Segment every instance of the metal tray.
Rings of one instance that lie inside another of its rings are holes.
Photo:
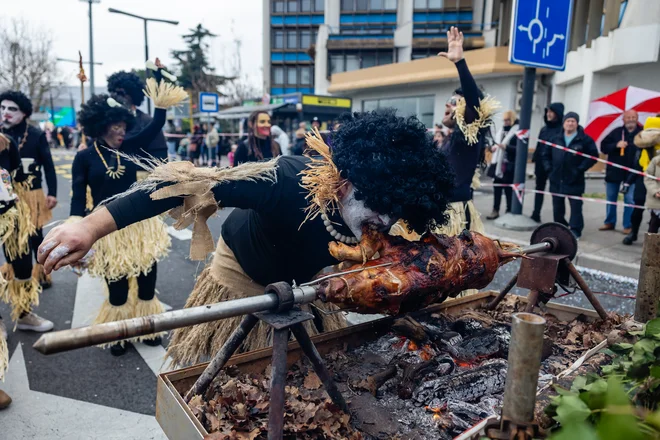
[[[158,378],[157,387],[156,418],[169,440],[202,440],[208,433],[194,416],[181,397],[194,383],[208,364],[204,363],[190,367],[160,374]],[[394,318],[387,317],[377,320],[339,330],[318,335],[311,338],[322,356],[336,349],[358,346],[366,341],[378,338],[389,330]],[[496,296],[497,292],[482,292],[468,297],[449,300],[427,308],[420,312],[425,314],[440,311],[447,314],[455,315],[466,309],[482,306]],[[236,365],[245,373],[260,373],[270,364],[272,349],[267,348],[232,356],[227,365]],[[569,321],[581,314],[590,319],[597,319],[598,315],[592,310],[551,303],[547,305],[548,312],[563,321]],[[287,361],[290,365],[300,360],[302,353],[297,343],[293,342],[289,344]],[[526,302],[526,298],[520,297],[521,301]]]

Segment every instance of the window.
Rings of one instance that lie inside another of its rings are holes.
[[[363,111],[368,111],[375,110],[379,108],[393,108],[397,110],[397,115],[406,117],[413,115],[417,117],[427,127],[433,127],[434,108],[434,96],[424,96],[422,97],[411,97],[363,101]]]
[[[296,0],[289,0],[287,3],[287,12],[291,13],[292,12],[297,12],[298,10],[298,1]]]
[[[330,73],[332,74],[341,72],[345,71],[344,62],[344,56],[342,55],[333,55],[331,56],[330,57]]]
[[[426,9],[427,7],[427,0],[414,0],[414,8],[417,9]]]
[[[283,49],[284,47],[284,32],[282,31],[275,31],[274,33],[273,48],[278,49]]]
[[[301,31],[300,34],[300,48],[302,49],[306,49],[310,47],[311,45],[311,31]]]
[[[325,1],[326,0],[315,0],[315,10],[316,12],[320,12],[324,11]]]
[[[354,0],[341,0],[341,11],[353,11],[354,9]]]
[[[362,57],[362,68],[367,68],[372,67],[377,65],[377,58],[375,53],[369,53],[367,54],[363,54]]]
[[[296,49],[298,48],[297,41],[297,32],[295,31],[288,31],[287,34],[287,48],[290,49]]]
[[[303,85],[310,85],[311,83],[311,67],[310,67],[302,66],[304,67],[300,67],[300,84]]]
[[[310,12],[311,10],[312,4],[312,0],[301,0],[301,12]]]
[[[378,60],[378,65],[382,65],[391,64],[393,63],[393,55],[390,51],[385,53],[379,53]]]
[[[345,71],[349,71],[358,70],[360,67],[360,61],[358,55],[346,55],[346,66]]]
[[[396,10],[397,6],[396,0],[384,0],[384,9],[387,10]]]
[[[282,67],[273,67],[272,71],[273,73],[273,83],[276,84],[283,84],[284,82],[284,68]]]
[[[273,12],[276,13],[283,13],[284,11],[284,2],[283,0],[273,1]]]
[[[421,9],[442,9],[444,1],[442,0],[414,0],[414,7],[416,10]]]
[[[370,0],[369,3],[370,9],[373,10],[378,10],[383,9],[383,0]]]
[[[295,85],[297,82],[297,68],[295,67],[288,67],[287,70],[287,84],[290,85]]]
[[[366,11],[368,10],[369,0],[356,0],[356,10],[359,11]]]
[[[443,6],[443,0],[428,0],[428,8],[431,9],[441,9]]]

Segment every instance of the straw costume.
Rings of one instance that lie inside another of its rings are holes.
[[[153,100],[156,108],[154,118],[146,127],[134,135],[123,138],[135,122],[135,118],[129,111],[107,95],[95,95],[83,107],[78,117],[86,134],[95,139],[94,144],[77,154],[72,167],[73,181],[72,186],[71,221],[76,221],[85,216],[87,188],[91,190],[94,208],[103,201],[125,191],[137,181],[138,165],[121,157],[127,154],[136,154],[143,145],[147,145],[160,133],[165,121],[167,107],[178,104],[186,95],[182,89],[163,82],[159,84],[153,79],[149,79],[145,93]],[[134,224],[127,228],[104,237],[95,244],[87,269],[92,276],[104,278],[107,297],[95,321],[96,324],[149,315],[164,312],[163,306],[155,295],[157,262],[168,254],[171,242],[164,223],[160,218],[155,217]],[[160,344],[160,335],[149,335],[138,339],[152,345]],[[121,344],[112,347],[115,355],[123,354],[125,348]],[[109,141],[117,133],[121,140],[117,142]]]
[[[330,242],[356,243],[355,229],[361,233],[361,226],[367,223],[389,228],[394,218],[406,218],[410,227],[421,233],[438,222],[442,223],[453,181],[445,156],[434,147],[423,125],[415,118],[400,118],[389,110],[344,116],[332,142],[332,151],[323,141],[318,131],[308,136],[308,145],[318,157],[286,156],[263,162],[251,162],[230,169],[196,168],[187,161],[156,165],[148,178],[106,205],[119,229],[166,211],[176,220],[175,228],[183,228],[193,224],[191,259],[203,259],[215,248],[206,221],[220,207],[236,207],[224,223],[213,258],[199,277],[186,305],[189,307],[260,294],[268,284],[279,281],[303,283],[309,281],[325,267],[338,264],[328,251]],[[175,330],[168,350],[175,364],[193,364],[214,355],[241,319],[235,318]],[[336,311],[335,305],[319,303],[312,310],[318,318],[307,327],[311,334],[338,329],[346,325],[343,313],[325,314],[317,310]],[[258,324],[239,350],[252,350],[270,345],[271,339],[268,327]]]
[[[53,328],[53,323],[30,312],[37,305],[42,288],[49,288],[52,283],[50,276],[45,276],[42,265],[33,263],[33,256],[43,240],[42,228],[53,217],[48,205],[47,198],[56,204],[57,180],[53,162],[45,133],[38,128],[28,124],[28,120],[33,111],[30,99],[20,91],[6,91],[0,95],[0,109],[2,113],[2,132],[17,142],[21,160],[25,165],[25,176],[19,181],[14,182],[13,188],[18,197],[17,208],[18,216],[16,228],[6,241],[4,247],[7,263],[0,268],[1,273],[7,283],[2,289],[2,294],[12,306],[12,319],[17,320],[17,328],[21,330],[47,331]],[[48,196],[44,194],[42,182],[42,167],[45,175],[48,189]]]

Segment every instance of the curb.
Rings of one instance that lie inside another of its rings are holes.
[[[584,253],[578,251],[578,253],[574,261],[574,265],[586,268],[631,278],[638,279],[639,275],[640,266],[636,264],[623,262],[613,259],[602,257],[596,254]],[[515,244],[521,246],[526,246],[530,243],[517,239],[487,234],[488,237],[492,239]]]

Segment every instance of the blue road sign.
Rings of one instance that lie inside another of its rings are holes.
[[[201,92],[199,94],[199,112],[205,112],[212,113],[217,112],[219,108],[218,103],[218,99],[219,97],[217,93]]]
[[[566,65],[566,55],[569,47],[571,18],[573,10],[573,0],[516,0],[513,9],[513,21],[512,25],[509,52],[509,59],[511,63],[563,71]]]

